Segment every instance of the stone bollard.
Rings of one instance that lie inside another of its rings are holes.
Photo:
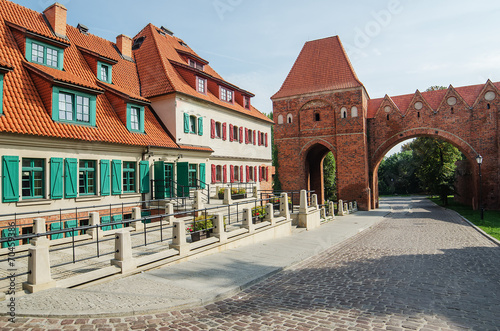
[[[356,200],[355,202],[354,200],[353,205],[354,211],[358,211],[358,208]]]
[[[311,197],[311,207],[313,207],[317,210],[319,208],[318,205],[317,194],[313,194]]]
[[[56,282],[51,278],[50,261],[49,249],[50,245],[50,241],[45,237],[39,237],[35,243],[34,241],[29,249],[28,266],[29,274],[26,282],[22,284],[23,289],[33,293],[47,289],[56,287]]]
[[[323,206],[320,210],[320,218],[322,219],[326,219],[326,210]]]
[[[172,223],[175,219],[174,215],[174,205],[171,203],[165,203],[165,210],[164,212],[167,216],[162,219],[168,223],[166,224],[174,224]]]
[[[275,225],[276,223],[274,216],[274,207],[272,203],[267,203],[265,207],[266,215],[265,213],[264,221],[268,221],[272,224],[270,225]]]
[[[204,209],[204,204],[202,198],[202,191],[200,190],[196,190],[194,193],[194,199],[192,207],[195,211],[196,210]]]
[[[95,228],[91,228],[86,231],[86,234],[90,235],[93,240],[97,239],[97,237],[101,237],[103,236],[103,232],[102,228],[98,227],[93,227]],[[89,213],[89,225],[92,226],[96,226],[100,225],[100,217],[99,212],[93,212]]]
[[[335,215],[334,202],[330,201],[329,204],[329,215],[334,219],[335,219]]]
[[[224,193],[224,197],[223,204],[228,205],[232,204],[231,193],[231,188],[227,187],[226,186]]]
[[[281,217],[285,217],[286,220],[290,220],[290,214],[288,200],[288,194],[286,193],[282,193],[280,199],[280,215]]]
[[[252,216],[252,212],[250,208],[245,208],[243,211],[243,215],[242,228],[247,228],[250,234],[254,232],[255,230],[255,226],[253,223]]]
[[[348,204],[349,203],[345,202],[343,207],[344,209],[345,216],[346,215],[350,214],[349,213]]]
[[[133,207],[132,210],[132,220],[137,220],[142,218],[141,208],[139,207]],[[144,223],[141,221],[135,221],[137,222],[132,222],[132,226],[135,230],[136,231],[143,231],[144,229]]]
[[[46,223],[45,219],[41,218],[38,218],[34,219],[34,233],[38,234],[45,233],[47,232],[46,227]],[[33,243],[37,242],[39,238],[40,239],[47,239],[46,235],[42,237],[36,237],[31,239],[30,242]]]
[[[307,213],[308,206],[307,201],[307,191],[305,190],[301,190],[300,193],[300,200],[299,213]]]
[[[115,237],[115,250],[114,259],[111,260],[111,264],[120,267],[122,274],[130,271],[134,270],[137,266],[136,262],[132,255],[132,246],[130,232],[123,229],[114,233]]]
[[[349,202],[349,207],[348,205],[349,211],[351,214],[353,211],[353,203],[351,202]]]
[[[218,238],[220,243],[224,243],[227,242],[227,233],[225,230],[224,221],[224,217],[222,213],[218,213],[214,215],[213,226],[214,226],[213,231],[214,236]]]
[[[344,216],[343,201],[344,200],[338,200],[338,216]]]
[[[184,221],[179,220],[175,220],[172,224],[173,224],[173,237],[172,244],[168,247],[176,249],[179,251],[179,255],[182,257],[186,256],[190,250],[189,245],[186,240],[186,226]]]

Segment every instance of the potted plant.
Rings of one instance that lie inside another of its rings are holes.
[[[264,206],[258,206],[252,208],[252,220],[254,224],[262,222],[262,221],[266,214],[266,211]]]
[[[279,209],[280,207],[281,198],[279,197],[275,197],[270,200],[274,207]],[[288,202],[290,213],[292,210],[292,201],[291,197],[288,197]]]
[[[240,199],[245,198],[246,193],[246,189],[242,188],[231,188],[231,199]],[[218,191],[218,198],[220,199],[224,199],[225,188],[220,188]]]
[[[214,215],[200,215],[194,219],[193,224],[186,227],[186,232],[192,235],[191,236],[192,242],[198,241],[204,239],[209,238],[211,233],[213,229],[213,221]]]

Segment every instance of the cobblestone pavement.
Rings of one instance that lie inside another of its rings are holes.
[[[198,308],[141,316],[89,319],[68,319],[18,318],[16,324],[8,323],[6,317],[0,318],[0,328],[7,330],[13,329],[114,330],[140,329],[181,330],[427,330],[500,330],[500,247],[487,239],[452,212],[441,209],[425,199],[413,198],[393,198],[388,201],[394,210],[378,225],[318,255],[261,282],[228,299]]]

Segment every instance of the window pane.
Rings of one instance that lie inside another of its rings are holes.
[[[194,116],[190,116],[190,132],[192,133],[196,133],[196,117]]]
[[[32,62],[35,62],[43,64],[44,62],[44,47],[38,44],[34,43],[32,45]]]
[[[55,67],[59,66],[58,65],[58,51],[54,49],[48,48],[47,49],[47,65]]]
[[[131,125],[131,129],[134,130],[139,130],[139,109],[134,107],[131,107],[131,111],[130,114],[131,118],[130,119]]]
[[[108,67],[104,65],[102,65],[101,68],[101,80],[106,81],[108,81]]]
[[[77,114],[77,121],[88,122],[89,122],[89,111],[90,113],[89,106],[89,98],[81,96],[76,96],[77,104],[76,108]]]
[[[72,97],[71,95],[66,93],[60,92],[59,97],[59,119],[66,120],[73,120],[73,106]]]

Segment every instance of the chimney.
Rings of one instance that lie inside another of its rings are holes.
[[[43,12],[52,29],[57,36],[62,37],[66,37],[66,26],[67,10],[62,4],[58,3],[54,3],[53,5],[49,7]]]
[[[122,34],[116,37],[116,45],[121,54],[125,57],[132,58],[132,39],[129,37],[125,35]]]

